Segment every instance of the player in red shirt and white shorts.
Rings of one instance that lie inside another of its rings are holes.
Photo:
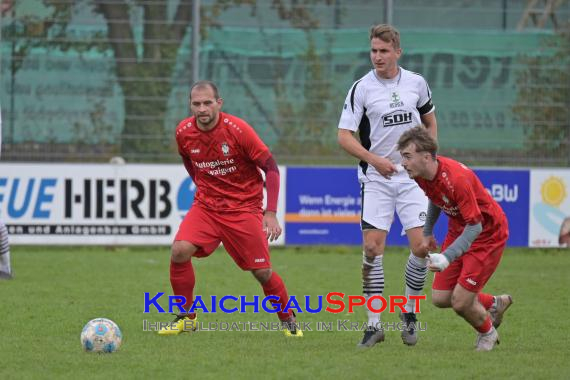
[[[424,231],[424,249],[432,251],[438,248],[433,233],[433,227],[441,211],[445,212],[449,218],[448,232],[440,253],[430,253],[428,257],[428,269],[436,273],[432,288],[432,301],[436,306],[444,308],[451,307],[479,332],[476,347],[477,351],[488,351],[493,349],[499,338],[496,329],[501,323],[504,312],[512,303],[512,297],[508,295],[494,296],[481,292],[485,285],[495,271],[500,261],[509,236],[507,219],[500,206],[487,191],[473,171],[457,161],[441,156],[437,156],[437,143],[425,130],[421,125],[405,132],[398,141],[398,147],[403,159],[402,164],[409,174],[425,192],[429,200],[428,211]]]
[[[277,202],[279,190],[279,171],[272,154],[250,125],[238,117],[220,112],[223,102],[214,83],[200,80],[191,87],[190,106],[193,116],[181,121],[176,128],[176,138],[178,149],[186,169],[196,185],[197,190],[193,204],[181,224],[172,247],[170,278],[174,294],[187,298],[184,308],[187,312],[192,305],[195,277],[191,257],[206,257],[213,253],[221,243],[241,270],[250,271],[261,284],[265,295],[280,297],[275,306],[279,307],[278,316],[285,326],[284,331],[287,336],[302,336],[302,331],[296,328],[293,311],[283,312],[289,299],[285,285],[279,275],[271,269],[268,241],[277,239],[282,231],[276,216]],[[183,331],[187,321],[196,321],[196,313],[183,313],[178,315],[174,324],[158,331],[162,335],[175,335]],[[260,170],[265,171],[267,192],[267,208],[263,212],[263,181]]]

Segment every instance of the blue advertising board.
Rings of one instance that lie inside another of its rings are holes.
[[[300,245],[307,244],[335,244],[360,245],[362,241],[360,226],[360,192],[356,168],[287,167],[286,213],[285,218],[287,235],[286,244]],[[499,170],[477,169],[476,172],[483,184],[505,212],[509,221],[510,236],[508,246],[528,246],[529,206],[529,170]],[[400,222],[396,215],[387,239],[387,245],[406,246],[408,242]],[[447,218],[443,213],[435,226],[435,234],[439,243],[443,242],[447,227]]]
[[[504,169],[500,170],[492,169],[476,169],[475,172],[479,177],[485,187],[500,205],[506,214],[509,224],[509,235],[508,246],[528,246],[529,226],[530,181],[530,172],[527,168],[522,170],[516,169]]]
[[[290,167],[287,167],[286,213],[285,217],[286,229],[286,244],[335,244],[358,245],[362,243],[359,221],[361,200],[356,168]]]

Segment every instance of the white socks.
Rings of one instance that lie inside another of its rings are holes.
[[[364,253],[363,255],[362,277],[363,293],[367,302],[373,296],[383,294],[384,286],[383,256],[367,257]],[[380,313],[373,312],[367,309],[368,319],[368,325],[376,327],[376,326],[380,320]],[[380,309],[381,305],[381,299],[373,299],[370,305],[375,309]]]
[[[6,226],[0,222],[0,271],[11,274],[10,255],[9,245],[8,238],[8,232]]]
[[[408,296],[412,295],[417,296],[422,295],[427,275],[427,259],[417,257],[410,252],[407,264],[405,270],[405,278],[406,286],[405,295],[408,300],[405,306],[406,312],[414,312],[415,300],[410,300]]]

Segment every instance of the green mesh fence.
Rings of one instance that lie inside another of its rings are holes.
[[[344,98],[350,85],[370,69],[368,29],[321,29],[310,31],[292,29],[226,28],[209,28],[201,47],[201,77],[217,82],[225,102],[224,110],[242,117],[254,126],[267,143],[287,162],[303,161],[318,157],[325,162],[337,162],[339,158],[336,142],[336,128]],[[171,133],[178,121],[188,115],[187,102],[191,68],[189,42],[187,37],[180,45],[174,74],[166,77],[155,76],[134,79],[148,83],[167,82],[171,87],[165,112],[154,116],[130,114],[125,109],[126,98],[117,80],[115,60],[111,50],[64,51],[33,47],[23,61],[13,62],[14,40],[4,39],[2,43],[1,101],[4,119],[3,141],[13,155],[19,144],[45,144],[103,146],[105,149],[94,149],[91,158],[121,154],[120,142],[125,123],[142,123],[153,117],[163,119],[163,129],[139,137],[171,146]],[[403,53],[401,65],[426,77],[431,88],[438,118],[441,148],[475,155],[483,151],[488,161],[515,162],[525,151],[525,131],[513,113],[519,89],[518,75],[526,67],[520,59],[525,56],[552,55],[544,41],[551,33],[470,32],[419,30],[401,30]],[[144,88],[140,94],[129,94],[129,101],[147,100]],[[139,151],[143,161],[154,159]]]

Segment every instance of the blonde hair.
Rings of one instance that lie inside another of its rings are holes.
[[[377,38],[385,42],[391,43],[395,50],[400,48],[400,34],[398,30],[392,26],[387,24],[379,24],[371,27],[370,32],[370,40]]]

